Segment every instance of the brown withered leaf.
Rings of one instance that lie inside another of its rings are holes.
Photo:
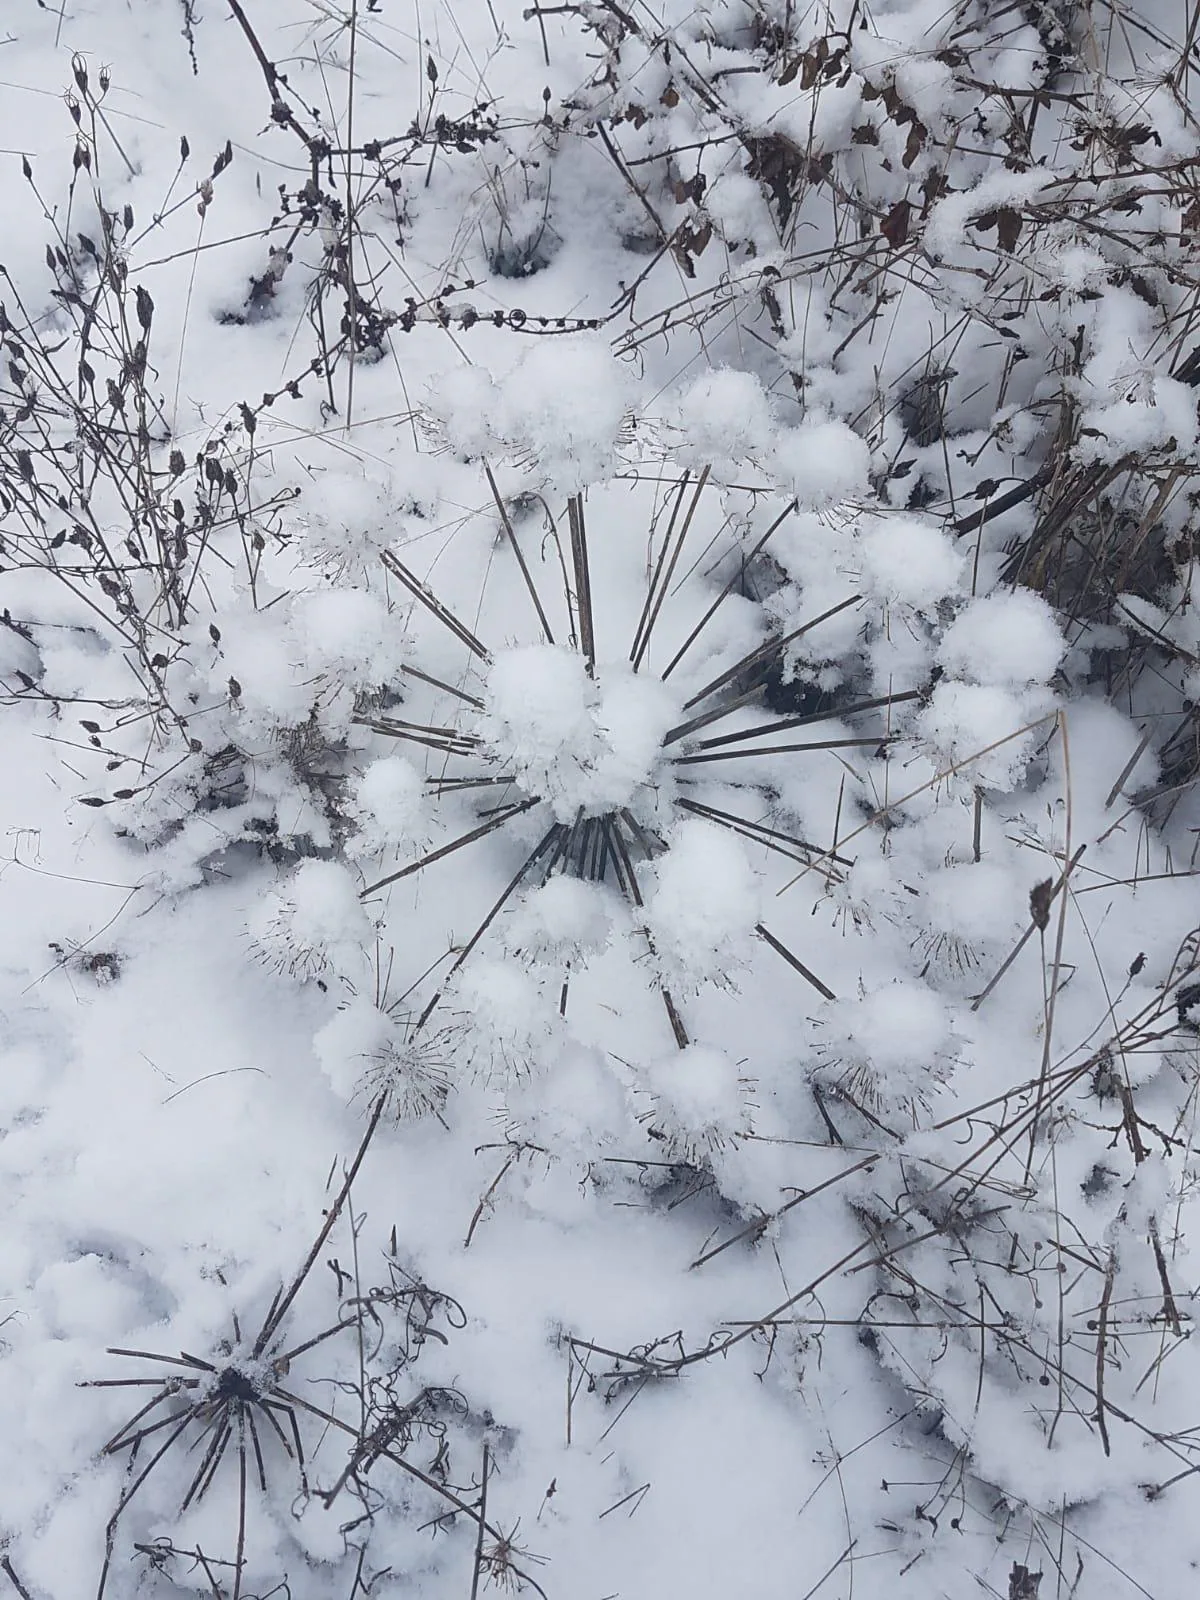
[[[894,205],[880,224],[880,231],[892,249],[898,249],[906,242],[912,207],[907,200],[900,200]]]
[[[1050,909],[1054,892],[1054,880],[1048,878],[1035,885],[1030,892],[1029,901],[1031,918],[1035,926],[1041,933],[1048,928],[1050,917]]]
[[[1015,248],[1021,232],[1023,221],[1021,214],[1012,208],[1005,207],[999,209],[996,214],[998,244],[1001,250],[1011,253]]]

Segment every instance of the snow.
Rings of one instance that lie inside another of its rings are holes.
[[[772,447],[772,465],[780,483],[794,495],[803,509],[814,509],[831,506],[865,492],[870,460],[869,450],[860,437],[842,422],[831,420],[806,421],[801,427],[780,430]]]
[[[449,444],[466,457],[512,456],[527,462],[560,492],[571,493],[609,475],[628,407],[628,377],[601,339],[583,334],[532,346],[498,383],[485,370],[456,368],[439,375],[429,386],[430,411],[438,420]]]
[[[486,708],[478,726],[489,759],[530,793],[549,801],[559,822],[573,822],[580,811],[587,817],[631,807],[638,811],[655,809],[663,737],[678,717],[679,703],[663,684],[620,663],[603,663],[592,676],[578,653],[553,645],[534,645],[498,652],[487,675]]]
[[[429,825],[429,812],[423,775],[413,762],[400,754],[378,757],[364,767],[354,780],[350,810],[358,824],[352,847],[356,855],[373,856],[389,848],[399,848],[424,843]]]
[[[746,1083],[739,1075],[738,1066],[722,1053],[703,1046],[689,1046],[648,1065],[643,1083],[652,1105],[651,1128],[671,1157],[697,1166],[712,1152],[750,1130]]]
[[[696,988],[713,981],[733,982],[739,967],[749,961],[752,937],[760,911],[761,889],[740,841],[705,821],[684,821],[675,828],[667,855],[657,867],[647,898],[647,925],[665,980]]]
[[[889,1108],[910,1108],[935,1094],[952,1074],[955,1046],[946,1005],[931,989],[913,981],[897,978],[850,1001],[832,1004],[828,1016],[822,1019],[817,1047],[820,1074],[833,1090],[851,1099],[861,1098],[877,1113]]]
[[[957,587],[965,562],[945,532],[927,522],[913,517],[874,519],[864,531],[859,545],[864,587],[886,604],[904,606],[918,612],[928,612]]]
[[[711,467],[715,464],[732,464],[764,454],[773,432],[773,419],[767,395],[756,375],[731,369],[719,369],[697,376],[684,390],[669,398],[664,410],[679,461],[697,468]]]
[[[558,966],[565,964],[574,967],[605,948],[609,941],[612,923],[606,895],[596,887],[568,877],[554,877],[527,895],[509,920],[504,933],[505,943],[509,949],[532,960]]]
[[[966,681],[1014,688],[1049,682],[1063,657],[1065,646],[1057,620],[1047,603],[1029,591],[1015,590],[1009,593],[998,592],[970,601],[942,636],[938,659],[949,673]]]
[[[80,0],[7,9],[0,38],[4,271],[0,278],[0,1205],[0,1580],[23,1600],[150,1595],[697,1600],[1063,1594],[1165,1600],[1195,1588],[1197,1474],[1195,1087],[1200,1046],[1194,384],[1195,124],[1182,18],[1155,1],[1131,26],[891,0],[879,8],[710,0],[531,8],[522,1],[211,6]]]
[[[1044,737],[1047,716],[1046,701],[993,686],[946,681],[938,684],[918,721],[919,731],[931,746],[936,762],[947,769],[963,767],[970,782],[1000,789],[1012,789],[1023,775],[1040,735]]]
[[[351,972],[360,965],[362,950],[371,940],[370,922],[360,902],[357,882],[343,866],[331,861],[312,860],[303,862],[256,907],[249,925],[250,943],[255,955],[266,965],[307,980],[331,973]]]

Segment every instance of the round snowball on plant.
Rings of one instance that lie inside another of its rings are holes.
[[[535,979],[519,964],[497,957],[476,955],[459,973],[446,1002],[456,1021],[455,1055],[465,1070],[483,1083],[516,1081],[540,1072],[564,1033],[558,1010],[550,1005]]]
[[[374,1106],[382,1096],[386,1097],[385,1114],[394,1122],[411,1122],[426,1116],[441,1116],[452,1088],[451,1067],[452,1045],[448,1030],[432,1028],[415,1032],[406,1022],[397,1022],[388,1018],[389,1026],[366,1057],[363,1070],[355,1085],[355,1094],[366,1106]]]
[[[1034,683],[1048,683],[1061,662],[1066,646],[1054,612],[1045,600],[1028,589],[1020,588],[1007,592],[998,592],[969,601],[946,631],[939,652],[939,661],[948,673],[969,682],[1017,688]]]
[[[832,1002],[823,1020],[823,1031],[817,1045],[818,1075],[830,1089],[878,1114],[924,1107],[950,1075],[954,1064],[955,1040],[946,1006],[934,991],[920,982],[898,979],[864,991],[857,999]]]
[[[750,1133],[752,1101],[750,1083],[742,1077],[738,1065],[724,1052],[702,1045],[691,1045],[653,1062],[645,1071],[642,1086],[652,1105],[644,1119],[652,1135],[662,1141],[670,1159],[696,1166],[702,1165],[714,1152]]]
[[[832,909],[835,922],[841,932],[874,930],[883,922],[902,924],[906,898],[902,885],[898,882],[894,865],[890,857],[865,851],[845,871],[827,885],[824,899]]]
[[[427,790],[422,775],[410,760],[400,755],[389,755],[372,762],[353,780],[347,810],[359,826],[349,846],[354,855],[372,854],[398,847],[423,847],[428,842],[430,822]]]
[[[562,873],[549,879],[546,883],[526,894],[507,922],[503,936],[506,947],[514,953],[535,961],[574,966],[580,965],[607,945],[611,931],[607,894],[595,885]]]
[[[510,1139],[538,1145],[551,1158],[586,1164],[621,1138],[629,1126],[629,1108],[625,1090],[601,1052],[570,1042],[555,1055],[554,1071],[539,1079],[515,1083],[505,1096],[505,1128]]]
[[[755,375],[730,369],[717,369],[703,374],[675,396],[667,408],[665,420],[680,435],[674,453],[682,464],[700,468],[725,463],[736,463],[766,451],[775,429],[767,394]]]
[[[494,421],[510,448],[537,461],[562,493],[573,493],[612,474],[616,446],[623,427],[630,397],[629,374],[610,351],[607,339],[582,333],[557,340],[536,341],[499,386]]]
[[[667,853],[655,861],[655,877],[647,895],[646,924],[665,983],[694,991],[709,982],[731,982],[731,975],[749,962],[760,911],[761,885],[739,840],[728,831],[702,820],[689,820],[677,825],[670,835]]]
[[[313,563],[345,577],[362,578],[378,572],[380,549],[390,541],[397,505],[388,485],[358,473],[329,470],[312,475],[307,483],[296,514],[289,518],[289,529],[295,529],[297,542],[308,554]]]
[[[722,168],[705,192],[704,204],[720,235],[728,244],[735,245],[747,242],[761,243],[763,250],[771,249],[771,241],[776,240],[775,225],[761,187],[756,181],[743,173]]]
[[[482,367],[459,364],[436,376],[429,389],[428,412],[445,441],[456,454],[467,460],[501,453],[505,447],[492,422],[498,402],[498,390],[490,374]]]
[[[942,771],[959,766],[962,782],[1009,791],[1022,779],[1035,747],[1039,726],[1030,726],[1049,709],[1043,697],[990,686],[944,681],[937,685],[928,704],[915,721],[918,734],[931,746],[935,762]]]
[[[402,657],[403,632],[399,619],[390,613],[382,596],[362,588],[332,587],[299,595],[293,607],[293,623],[305,663],[317,666],[333,677],[338,687],[357,689],[384,683],[398,671]]]
[[[807,421],[796,428],[782,430],[777,434],[771,456],[771,466],[779,484],[797,499],[801,508],[814,509],[835,504],[864,494],[868,488],[870,452],[865,442],[844,423],[837,421]]]
[[[667,781],[662,759],[662,740],[679,715],[679,700],[659,680],[633,673],[627,663],[605,664],[590,678],[580,653],[556,645],[530,645],[497,652],[487,678],[484,712],[477,727],[487,755],[527,791],[549,803],[560,823],[573,823],[581,810],[588,817],[628,808],[651,819],[658,805],[649,786]]]
[[[287,879],[270,890],[250,918],[249,932],[255,953],[266,965],[306,981],[329,975],[348,976],[360,970],[374,941],[374,928],[360,901],[357,882],[345,868],[332,861],[312,860],[303,862]]]
[[[920,906],[925,926],[914,942],[914,951],[926,961],[930,973],[951,980],[972,978],[984,960],[1005,948],[1028,914],[1028,893],[1010,867],[986,860],[938,867],[924,876]]]
[[[370,1057],[383,1046],[393,1026],[389,1018],[373,1004],[357,998],[340,1007],[313,1036],[313,1049],[319,1063],[334,1092],[347,1101],[352,1098],[361,1080],[365,1066]]]
[[[924,614],[933,613],[946,596],[957,590],[965,562],[949,537],[931,523],[908,514],[873,519],[862,531],[857,545],[863,589],[882,604],[903,606]]]
[[[312,673],[303,670],[288,611],[281,604],[254,611],[247,609],[220,614],[220,647],[203,631],[194,648],[201,661],[212,657],[208,674],[213,693],[233,698],[239,739],[243,746],[249,741],[272,739],[281,729],[298,726],[308,717],[317,695]]]

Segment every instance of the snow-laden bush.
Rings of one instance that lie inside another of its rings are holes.
[[[0,1474],[3,1576],[23,1595],[374,1593],[832,1594],[1183,1595],[1199,1395],[1189,1354],[1197,1047],[1195,473],[1193,18],[1181,14],[736,0],[566,7],[111,6],[80,0],[6,20],[6,242],[0,288],[0,672],[6,704],[0,1177],[14,1222],[0,1247],[0,1417],[14,1467]]]

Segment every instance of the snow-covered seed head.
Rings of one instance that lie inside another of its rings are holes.
[[[318,979],[327,974],[341,975],[358,967],[364,949],[372,942],[373,928],[361,905],[355,880],[343,867],[331,861],[311,860],[302,863],[286,880],[267,894],[250,920],[249,933],[254,954],[266,965],[304,980]]]
[[[498,652],[491,665],[478,732],[488,758],[530,794],[545,800],[561,823],[629,810],[640,820],[651,822],[660,810],[669,779],[663,752],[663,736],[679,720],[680,702],[660,680],[634,673],[627,664],[601,664],[591,676],[580,653],[554,645],[529,645]]]
[[[396,1122],[417,1121],[423,1117],[441,1115],[451,1090],[450,1061],[451,1044],[444,1030],[428,1035],[406,1034],[398,1028],[368,1059],[368,1065],[356,1092],[372,1105],[382,1095],[387,1094],[387,1114]]]
[[[672,1159],[694,1166],[700,1166],[716,1151],[750,1133],[751,1083],[740,1075],[738,1066],[725,1053],[705,1046],[692,1045],[654,1062],[646,1072],[644,1086],[653,1104],[644,1119],[652,1136],[661,1140]]]
[[[956,1041],[945,1003],[931,988],[903,978],[862,993],[857,999],[831,1004],[816,1049],[818,1064],[816,1076],[829,1090],[877,1116],[902,1111],[914,1116],[919,1108],[927,1108],[933,1096],[950,1078],[955,1063]]]
[[[483,956],[465,966],[456,979],[447,1001],[455,1017],[455,1067],[482,1083],[503,1085],[524,1080],[554,1058],[564,1034],[560,1017],[529,972],[512,961]]]
[[[627,1131],[629,1106],[626,1091],[603,1053],[568,1041],[557,1051],[553,1072],[510,1085],[505,1095],[503,1117],[506,1139],[536,1145],[550,1159],[585,1165],[603,1151],[617,1146]]]
[[[504,929],[504,945],[515,954],[529,961],[576,968],[583,965],[609,943],[612,927],[606,896],[597,885],[566,876],[557,876],[525,894]]]

